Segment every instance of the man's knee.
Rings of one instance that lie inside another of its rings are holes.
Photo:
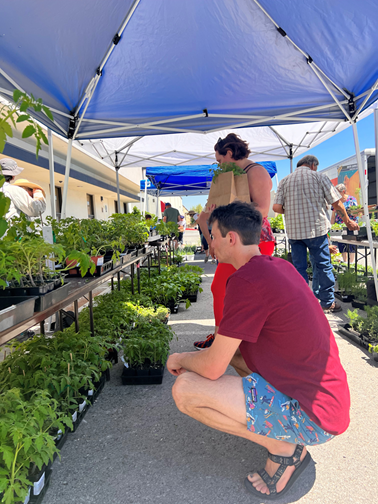
[[[185,405],[187,405],[187,397],[190,390],[190,385],[192,382],[192,373],[186,372],[177,377],[175,382],[172,388],[172,395],[177,407],[181,412],[185,412]]]

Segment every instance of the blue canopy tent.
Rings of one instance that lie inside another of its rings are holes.
[[[216,165],[199,165],[195,166],[167,167],[168,166],[146,168],[146,176],[150,183],[147,187],[147,193],[156,196],[189,196],[207,194],[209,191],[212,179],[212,172]],[[260,164],[264,166],[272,178],[274,177],[277,172],[276,164],[273,162],[261,162]],[[144,182],[141,186],[141,190],[145,190]]]
[[[331,121],[348,121],[353,127],[360,178],[365,180],[360,154],[356,124],[359,115],[378,98],[378,31],[376,25],[378,6],[377,0],[333,0],[284,0],[106,0],[67,0],[63,2],[40,0],[37,4],[28,0],[16,0],[2,3],[0,23],[0,92],[9,99],[16,88],[42,99],[55,115],[53,122],[41,111],[34,115],[45,125],[69,139],[62,212],[65,216],[72,140],[196,132],[204,134],[224,129]],[[367,221],[366,188],[363,183],[362,197]],[[370,229],[368,225],[372,261],[374,256]]]

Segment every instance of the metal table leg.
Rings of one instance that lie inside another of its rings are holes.
[[[79,328],[78,313],[78,300],[75,300],[74,302],[74,306],[75,324],[75,331],[76,333],[79,332]]]
[[[93,337],[94,335],[94,327],[93,308],[93,294],[91,290],[89,293],[89,303],[90,321],[90,330]]]

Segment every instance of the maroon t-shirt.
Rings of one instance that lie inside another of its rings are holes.
[[[302,277],[290,263],[281,259],[263,255],[252,257],[250,261],[230,276],[227,284],[223,315],[218,334],[243,340],[239,348],[246,363],[250,370],[259,374],[281,392],[297,400],[302,408],[316,424],[331,434],[340,434],[346,430],[349,424],[350,397],[346,374],[340,362],[338,350],[333,333],[319,303]]]

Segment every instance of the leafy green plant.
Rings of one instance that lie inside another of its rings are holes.
[[[143,366],[147,367],[164,365],[168,357],[169,351],[169,344],[174,336],[172,329],[168,326],[156,320],[149,321],[140,321],[123,339],[121,344],[123,352],[123,356],[125,361],[130,367]]]
[[[353,295],[357,294],[357,292],[361,294],[362,290],[366,289],[366,284],[367,278],[361,275],[356,274],[353,270],[346,270],[345,272],[337,274],[337,280],[340,291],[341,291],[347,295]]]
[[[224,163],[218,164],[216,169],[212,168],[209,170],[212,174],[213,172],[213,177],[212,181],[214,182],[220,174],[229,172],[233,172],[235,176],[241,175],[245,173],[242,168],[240,168],[237,164],[230,162],[232,163]]]
[[[269,221],[272,229],[275,229],[284,230],[283,216],[280,214],[279,214],[275,217],[269,218]]]
[[[349,318],[351,327],[358,332],[363,336],[366,335],[370,340],[374,341],[378,341],[378,306],[366,306],[365,309],[367,313],[366,319],[358,315],[358,310],[348,311],[347,317]]]
[[[50,244],[41,238],[26,235],[15,241],[8,241],[8,238],[3,240],[1,249],[3,254],[9,255],[13,260],[13,267],[6,273],[0,269],[1,286],[5,287],[6,283],[12,280],[16,280],[22,286],[30,286],[43,285],[45,282],[45,273],[50,271],[46,263],[46,259],[53,262],[61,262],[65,256],[65,251],[61,246],[54,244]]]
[[[13,93],[13,97],[14,105],[0,105],[0,152],[3,152],[7,137],[13,138],[12,126],[17,129],[17,124],[24,122],[29,123],[23,131],[22,138],[27,138],[33,135],[36,139],[36,156],[38,160],[38,153],[41,148],[42,141],[47,145],[48,141],[41,126],[27,113],[27,109],[32,109],[36,112],[43,112],[52,122],[54,118],[49,108],[43,104],[42,99],[35,99],[33,95],[28,96],[27,94],[16,89]]]
[[[53,460],[54,454],[58,452],[51,434],[59,429],[64,432],[66,426],[72,427],[72,422],[69,417],[58,411],[59,403],[53,399],[47,391],[39,390],[26,400],[19,389],[13,388],[0,395],[0,492],[4,493],[2,501],[6,504],[11,504],[19,501],[23,502],[28,493],[30,483],[29,478],[35,468],[41,469],[43,465]]]
[[[12,351],[0,365],[0,393],[18,387],[26,400],[33,396],[35,390],[46,390],[50,393],[51,397],[59,402],[60,410],[66,413],[76,409],[78,404],[83,398],[81,389],[93,389],[93,381],[99,381],[100,373],[112,365],[104,359],[108,349],[112,348],[112,342],[101,337],[92,337],[90,332],[84,330],[77,333],[67,330],[55,334],[53,338],[49,338],[43,335],[37,336],[22,343],[15,343],[11,346]]]

